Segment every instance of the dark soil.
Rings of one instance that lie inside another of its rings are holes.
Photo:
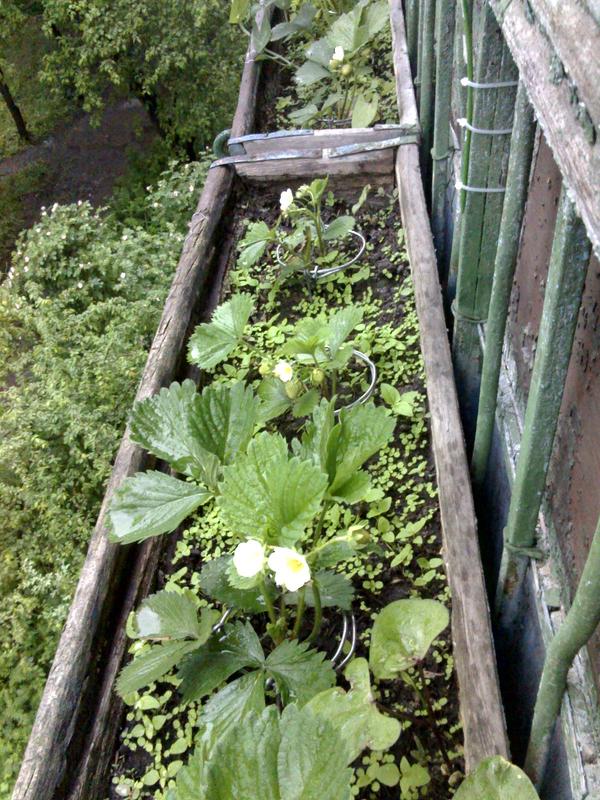
[[[448,752],[455,753],[462,751],[458,719],[458,697],[454,679],[448,682],[444,673],[446,659],[451,653],[449,631],[436,650],[445,656],[441,664],[428,657],[422,666],[429,681],[429,694],[434,705],[441,700],[445,705],[435,712],[441,724],[438,731],[432,728],[412,690],[399,680],[379,684],[380,700],[384,711],[398,717],[407,727],[392,751],[396,765],[404,755],[412,764],[416,759],[415,752],[425,753],[431,780],[425,796],[431,800],[448,800],[448,776],[454,771],[464,769],[461,758],[451,758],[451,764],[444,764],[439,747],[440,736]],[[395,289],[409,276],[409,265],[402,261],[391,261],[382,250],[388,244],[394,253],[398,250],[397,233],[400,226],[399,214],[389,197],[375,197],[369,207],[360,212],[357,226],[373,247],[368,258],[371,268],[371,279],[355,283],[352,288],[353,301],[359,304],[369,291],[382,302],[376,324],[393,323],[396,329],[405,316],[404,301],[398,302]],[[375,553],[369,557],[370,564],[384,569],[377,576],[384,589],[374,590],[365,586],[363,581],[356,579],[354,609],[359,634],[356,655],[368,657],[368,649],[361,641],[360,635],[372,627],[372,616],[391,601],[414,594],[414,583],[401,568],[389,569],[389,561]],[[257,193],[238,197],[233,227],[235,239],[243,237],[246,220],[260,219],[272,224],[277,216],[277,202],[265,202],[264,197]],[[414,557],[436,558],[441,552],[440,523],[436,500],[428,498],[413,515],[415,522],[429,510],[434,514],[423,530],[424,543]],[[189,572],[201,570],[203,562],[202,544],[198,541],[185,561],[171,562],[178,538],[173,535],[160,564],[157,588],[162,588],[168,577],[185,565]],[[142,776],[150,765],[150,758],[141,748],[134,752],[123,743],[116,753],[114,775]],[[293,322],[299,318],[298,303],[306,297],[304,285],[285,284],[277,296],[282,316]],[[341,622],[339,612],[328,611],[317,647],[331,653],[332,643],[337,641]],[[435,483],[434,465],[428,441],[424,441],[420,454],[428,465],[422,480]],[[364,800],[376,796],[380,800],[397,800],[399,789],[382,787],[374,796],[367,788],[359,795]],[[297,421],[284,417],[273,422],[288,439],[297,432]],[[267,288],[256,291],[257,322],[267,304]],[[405,502],[401,487],[385,493],[394,495],[390,515]],[[440,594],[430,584],[419,589],[419,595],[425,597]],[[165,727],[158,737],[162,737],[164,751],[173,737]],[[220,299],[226,299],[231,290],[226,276]],[[401,388],[425,391],[422,381]],[[381,207],[387,209],[383,227],[377,213]],[[407,423],[400,419],[395,433],[399,437]],[[149,789],[141,798],[148,800],[154,795]],[[260,632],[261,620],[256,617],[252,620]],[[111,800],[118,799],[114,785],[111,789]],[[178,702],[175,697],[169,702],[172,710]],[[268,269],[260,275],[267,279]],[[310,613],[305,625],[311,625]],[[322,291],[319,284],[314,293]]]

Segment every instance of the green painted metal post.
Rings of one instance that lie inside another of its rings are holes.
[[[419,113],[422,136],[421,151],[421,168],[426,197],[429,201],[430,194],[429,190],[431,170],[431,150],[433,129],[434,95],[434,69],[435,57],[434,44],[435,22],[435,0],[422,0],[423,10],[423,23],[421,41],[420,99]]]
[[[555,435],[590,254],[590,246],[584,227],[567,192],[563,187],[550,262],[541,321],[519,455],[505,533],[505,540],[509,548],[530,548],[535,544],[537,522]]]
[[[521,83],[518,89],[516,102],[507,179],[507,185],[496,254],[492,289],[485,334],[485,345],[475,440],[471,465],[473,481],[476,487],[480,487],[484,481],[492,439],[505,328],[528,188],[535,133],[535,119],[524,88]]]
[[[448,257],[447,249],[446,222],[447,207],[446,198],[449,172],[448,162],[451,155],[450,140],[450,116],[453,69],[455,20],[455,0],[437,0],[435,16],[436,63],[434,124],[432,158],[432,195],[431,206],[432,230],[442,282],[445,282],[446,268]]]
[[[466,72],[466,76],[470,81],[474,81],[474,57],[473,34],[473,5],[472,0],[462,0],[462,8],[464,57]],[[468,184],[472,132],[466,127],[462,152],[461,171],[461,180],[463,184]],[[466,108],[465,117],[468,123],[473,123],[474,107],[474,93],[473,88],[469,86],[466,91]],[[460,191],[460,209],[464,212],[466,201],[466,191]]]
[[[421,86],[421,78],[423,63],[423,49],[422,45],[424,25],[424,18],[425,0],[419,0],[418,27],[416,61],[416,75],[414,80],[415,88],[415,95],[418,109],[420,110]]]
[[[407,46],[412,75],[416,76],[419,27],[420,0],[406,0],[405,9],[406,17],[407,39]]]
[[[468,159],[468,179],[461,181],[470,188],[462,191],[464,206],[461,223],[456,293],[453,309],[455,320],[453,343],[453,356],[463,423],[468,446],[473,443],[481,373],[481,353],[478,324],[487,319],[507,169],[516,84],[510,87],[475,89],[473,127],[485,132],[472,132],[470,139],[465,136],[465,151],[470,140],[470,152],[464,156]],[[516,81],[517,71],[496,19],[488,4],[483,4],[481,21],[476,27],[480,34],[475,73],[475,83],[482,84]]]
[[[573,603],[562,624],[548,647],[535,706],[531,732],[524,769],[538,789],[543,779],[555,722],[560,712],[562,699],[566,688],[568,672],[577,653],[589,641],[600,621],[600,524],[599,520]]]

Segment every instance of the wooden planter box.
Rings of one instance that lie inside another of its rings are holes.
[[[399,122],[395,124],[376,125],[369,128],[341,128],[318,130],[303,129],[239,135],[234,127],[228,142],[229,156],[220,162],[234,165],[237,174],[250,184],[282,184],[327,175],[336,183],[340,177],[345,184],[372,182],[389,185],[393,183],[395,148],[402,144],[419,143],[419,122],[410,81],[398,94]],[[406,51],[403,20],[399,2],[391,2],[390,14],[394,49],[395,66],[399,66],[398,59],[406,61]],[[250,45],[246,58],[247,65],[255,63],[256,54]],[[262,10],[258,15],[257,24],[261,21]]]
[[[141,449],[133,444],[125,431],[81,575],[42,698],[12,800],[102,800],[122,716],[123,704],[112,688],[127,649],[125,626],[127,617],[150,588],[165,537],[124,548],[107,541],[106,512],[114,492],[125,477],[144,468],[147,459]],[[427,386],[443,534],[446,569],[452,593],[452,635],[468,770],[486,756],[508,752],[474,512],[435,257],[422,187],[417,146],[413,142],[385,152],[387,176],[379,173],[382,183],[396,179],[413,276]],[[220,248],[236,173],[230,163],[211,168],[192,222],[137,393],[138,402],[181,376],[187,338],[195,323],[215,307],[228,253]],[[394,61],[401,119],[417,120],[409,68],[400,0],[390,0],[394,39]],[[232,133],[234,143],[256,141],[245,138],[253,126],[260,66],[250,57],[245,65]],[[321,175],[325,157],[311,157],[300,159],[311,174]],[[331,160],[337,164],[355,164],[344,156]],[[376,127],[368,135],[384,135]]]

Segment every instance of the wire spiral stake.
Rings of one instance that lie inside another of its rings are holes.
[[[372,395],[375,389],[377,378],[377,370],[375,365],[371,359],[363,352],[353,349],[353,354],[355,358],[363,362],[368,366],[370,373],[370,383],[366,390],[355,400],[343,406],[339,409],[335,409],[335,414],[338,415],[342,409],[349,409],[366,402]]]
[[[352,259],[342,264],[337,266],[320,269],[317,265],[311,270],[305,270],[303,275],[316,281],[341,271],[353,265],[362,255],[366,248],[366,241],[363,235],[357,231],[352,230],[349,234],[359,240],[360,244],[359,250]],[[275,255],[277,263],[282,267],[286,266],[285,262],[282,257],[283,248],[280,243],[277,247]]]

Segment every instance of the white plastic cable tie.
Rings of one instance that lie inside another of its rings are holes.
[[[463,184],[459,179],[455,183],[457,191],[465,190],[463,191],[478,193],[502,193],[506,191],[506,187],[473,187]]]
[[[518,81],[504,81],[485,83],[479,83],[471,80],[465,75],[460,82],[462,86],[477,89],[490,89],[514,87],[518,86]]]
[[[457,122],[460,127],[465,128],[474,133],[486,135],[506,135],[512,133],[512,128],[500,129],[489,129],[479,128],[469,123],[466,118],[458,118]]]

